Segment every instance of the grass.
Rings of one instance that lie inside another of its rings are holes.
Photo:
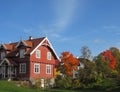
[[[0,92],[41,92],[36,89],[32,89],[23,87],[17,87],[15,84],[15,82],[1,81],[0,82]]]
[[[16,83],[12,81],[11,82],[5,81],[0,81],[0,92],[107,92],[107,91],[93,90],[87,90],[89,89],[83,90],[66,90],[62,89],[64,90],[60,89],[51,89],[45,90],[35,89],[24,87],[18,87],[14,84]],[[110,91],[111,92],[119,92],[119,88],[118,90]]]

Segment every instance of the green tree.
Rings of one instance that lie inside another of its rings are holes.
[[[108,62],[104,62],[103,56],[100,54],[96,57],[95,62],[95,63],[97,67],[96,66],[96,71],[99,76],[104,78],[105,77],[110,73],[110,69],[108,65]]]
[[[110,50],[115,58],[117,63],[115,69],[117,72],[118,77],[120,77],[120,53],[119,49],[115,47],[111,47]]]
[[[86,62],[84,59],[80,59],[81,61],[80,62],[84,62],[83,65],[84,63],[84,68],[80,68],[79,72],[79,76],[80,82],[81,83],[85,86],[82,87],[92,87],[93,86],[92,83],[96,82],[96,67],[95,63],[91,61],[86,59]],[[84,61],[82,61],[82,60],[83,60]]]

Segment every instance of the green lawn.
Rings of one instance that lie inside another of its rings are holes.
[[[44,90],[34,89],[22,87],[17,87],[15,84],[15,82],[1,81],[0,82],[0,92],[108,92],[106,91],[92,90],[75,90],[77,91],[73,90],[68,90],[56,89]],[[119,90],[114,90],[116,91],[110,91],[113,92],[119,92]]]

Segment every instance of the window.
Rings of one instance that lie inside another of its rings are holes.
[[[40,58],[40,50],[36,50],[36,58]]]
[[[46,74],[51,74],[51,65],[46,65]]]
[[[40,73],[40,64],[36,63],[34,65],[34,73]]]
[[[47,59],[50,60],[51,60],[51,52],[47,52]]]
[[[2,52],[1,55],[1,59],[4,59],[5,57],[5,52]]]
[[[20,52],[20,58],[24,58],[25,56],[24,57],[25,51],[25,49],[21,49]]]
[[[19,69],[20,67],[19,72],[22,73],[26,73],[26,63],[20,63]]]

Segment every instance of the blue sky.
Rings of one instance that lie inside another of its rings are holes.
[[[75,55],[75,56],[79,56],[81,55],[80,50],[82,46],[88,46],[89,48],[92,52],[93,56],[98,55],[100,52],[110,48],[114,46],[115,47],[120,48],[120,0],[0,0],[0,32],[1,30],[0,37],[0,42],[5,43],[14,42],[18,41],[22,38],[23,39],[27,39],[30,35],[34,37],[32,38],[37,38],[43,36],[47,36],[53,45],[53,46],[58,54],[59,55],[64,51],[69,51]]]

